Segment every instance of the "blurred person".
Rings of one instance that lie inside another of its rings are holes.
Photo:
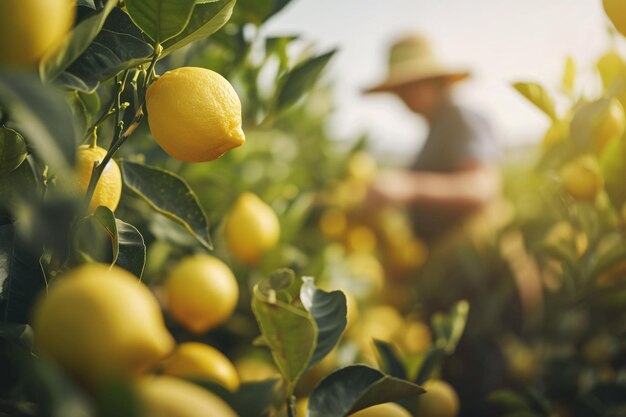
[[[464,334],[454,356],[446,361],[442,376],[454,386],[461,400],[460,417],[487,416],[494,415],[485,400],[490,392],[505,385],[505,361],[497,343],[501,325],[510,325],[518,314],[514,303],[509,303],[511,286],[497,258],[486,256],[473,245],[471,237],[464,234],[460,226],[469,224],[482,216],[473,216],[498,200],[500,193],[500,172],[497,166],[499,151],[489,122],[477,112],[460,105],[454,100],[453,89],[458,83],[471,77],[469,72],[447,68],[437,58],[426,38],[418,34],[399,39],[390,49],[388,75],[382,83],[367,89],[363,93],[391,93],[400,99],[411,111],[420,116],[429,124],[429,135],[409,169],[381,171],[370,188],[366,202],[367,210],[388,204],[405,206],[410,214],[414,230],[431,248],[431,257],[411,282],[406,283],[406,290],[412,292],[427,316],[437,311],[444,311],[463,298],[470,302],[470,312]]]
[[[394,42],[390,50],[388,75],[382,83],[366,89],[363,93],[390,93],[400,98],[411,111],[424,118],[429,126],[429,133],[424,145],[409,170],[382,170],[371,188],[367,200],[369,206],[378,206],[386,204],[404,205],[408,207],[416,233],[427,242],[433,243],[462,222],[471,214],[495,199],[499,195],[500,183],[499,171],[494,165],[498,157],[497,144],[488,121],[475,111],[461,106],[455,102],[452,92],[453,87],[470,76],[469,72],[446,68],[437,58],[425,36],[411,35]]]

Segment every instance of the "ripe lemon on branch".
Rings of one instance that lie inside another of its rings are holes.
[[[50,357],[70,372],[83,380],[92,382],[111,376],[130,376],[146,370],[171,351],[175,345],[173,339],[166,329],[157,300],[146,286],[130,273],[118,267],[101,264],[88,264],[69,271],[52,284],[47,294],[40,299],[34,309],[33,326],[38,350],[44,355]]]
[[[239,417],[221,398],[209,391],[191,383],[175,378],[163,376],[164,377],[147,377],[141,380],[137,387],[138,395],[146,409],[146,416],[155,417]]]
[[[409,412],[400,406],[394,403],[383,403],[362,410],[350,415],[352,417],[410,417],[411,415]],[[427,413],[423,416],[429,416]]]
[[[231,252],[235,258],[245,263],[253,265],[259,263],[264,253],[276,246],[280,236],[280,224],[277,216],[271,207],[254,194],[250,193],[244,193],[237,200],[227,217],[225,228],[225,238]]]
[[[237,304],[239,293],[237,282],[235,277],[227,265],[217,258],[207,255],[195,255],[183,259],[170,273],[165,283],[165,292],[167,299],[167,307],[172,316],[189,330],[195,333],[203,333],[219,325],[231,316]]]
[[[595,200],[597,196],[604,186],[604,181],[599,163],[592,155],[584,155],[564,165],[561,175],[563,189],[574,199],[578,201],[585,201],[590,202]]]
[[[453,388],[446,382],[439,380],[429,380],[422,385],[427,392],[419,397],[419,402],[417,410],[417,415],[421,416],[436,417],[457,417],[459,410],[459,398]]]
[[[606,14],[615,26],[618,31],[626,37],[626,3],[622,0],[603,0],[603,3]]]
[[[146,95],[146,104],[150,129],[157,143],[173,158],[186,162],[204,162],[217,159],[230,149],[240,146],[246,141],[242,127],[241,104],[238,96],[231,84],[219,74],[208,69],[193,67],[182,67],[165,73],[149,86]]]
[[[71,27],[75,16],[75,0],[2,0],[0,4],[0,66],[13,67],[35,67],[45,53],[58,46]]]
[[[107,164],[102,174],[94,191],[89,207],[89,212],[93,212],[98,206],[105,206],[114,212],[119,203],[122,190],[122,177],[120,169],[116,162],[111,159]],[[79,188],[82,193],[86,193],[92,174],[94,163],[102,161],[107,152],[106,149],[96,146],[83,145],[78,148],[75,172],[77,179]]]
[[[238,390],[240,383],[236,368],[229,360],[226,356],[216,349],[203,343],[191,342],[187,342],[179,345],[174,353],[168,360],[164,369],[165,374],[178,377],[189,378],[198,378],[216,382],[229,390],[233,392]]]

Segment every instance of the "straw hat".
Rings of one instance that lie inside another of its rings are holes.
[[[364,90],[364,93],[369,93],[384,92],[392,90],[400,86],[422,80],[437,78],[442,78],[451,83],[463,80],[471,75],[468,71],[456,70],[445,67],[437,58],[432,50],[429,42],[425,37],[418,35],[412,35],[401,39],[395,42],[390,49],[389,58],[389,67],[386,79],[381,83]]]

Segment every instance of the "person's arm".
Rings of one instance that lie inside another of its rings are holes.
[[[384,172],[379,175],[370,191],[369,202],[376,205],[381,203],[426,206],[447,210],[451,209],[463,211],[478,208],[495,198],[500,192],[500,175],[498,169],[492,166],[477,164],[473,164],[451,173],[444,173],[401,171],[390,171]]]

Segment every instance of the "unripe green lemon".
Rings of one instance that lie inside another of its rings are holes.
[[[244,193],[237,200],[227,217],[225,227],[225,238],[231,253],[237,259],[245,263],[253,265],[259,263],[264,253],[275,247],[279,240],[280,234],[280,224],[277,216],[271,207],[254,194],[250,193]]]
[[[0,67],[35,67],[45,54],[58,46],[71,27],[75,16],[76,0],[1,0],[0,5]]]
[[[173,349],[174,341],[165,328],[159,305],[150,290],[133,275],[119,267],[100,264],[87,264],[71,270],[50,285],[48,293],[40,299],[34,309],[33,326],[38,350],[44,355],[50,357],[73,374],[86,381],[96,381],[103,377],[135,375],[149,368]]]
[[[173,158],[186,162],[203,162],[217,159],[230,149],[240,146],[246,141],[242,126],[241,104],[238,96],[231,84],[219,74],[208,69],[192,67],[182,67],[166,72],[150,85],[146,94],[146,104],[150,129],[157,143]]]
[[[165,293],[167,300],[167,308],[172,316],[189,330],[195,333],[203,333],[219,325],[231,316],[237,304],[239,293],[238,285],[235,277],[227,265],[217,258],[207,255],[195,255],[183,259],[170,273],[165,283]]]

